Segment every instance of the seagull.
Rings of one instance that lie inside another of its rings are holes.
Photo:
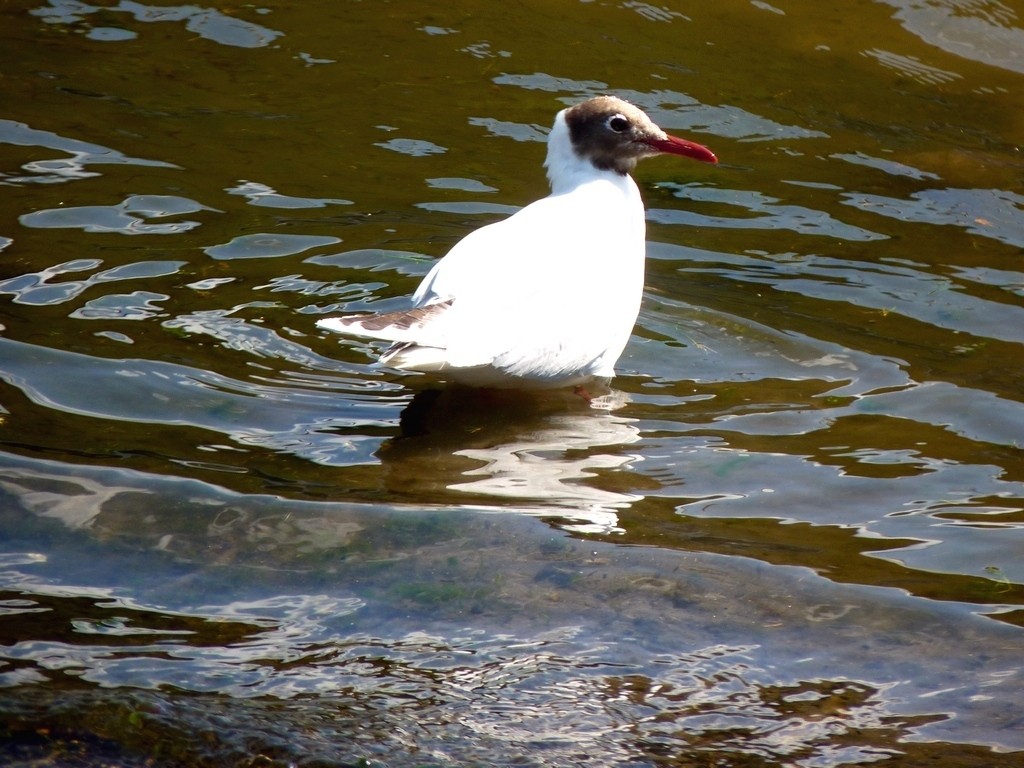
[[[590,382],[610,380],[638,316],[643,292],[645,255],[645,212],[639,190],[630,173],[641,158],[668,153],[717,164],[716,154],[702,145],[666,134],[639,108],[614,96],[598,96],[558,112],[549,135],[545,165],[552,192],[507,218],[470,232],[433,266],[413,295],[410,309],[386,313],[349,315],[318,320],[316,326],[345,334],[392,342],[379,358],[380,363],[399,370],[427,373],[439,379],[476,388],[527,389],[576,388],[582,395]]]

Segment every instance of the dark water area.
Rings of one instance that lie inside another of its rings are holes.
[[[1024,161],[1024,5],[998,2],[459,3],[321,2],[207,6],[56,1],[0,3],[0,765],[21,766],[785,766],[1018,766],[1024,763]],[[663,128],[714,148],[719,167],[658,157],[635,172],[648,209],[648,265],[643,310],[613,382],[618,409],[596,410],[568,391],[533,397],[430,390],[427,381],[374,365],[376,345],[317,331],[315,320],[333,313],[399,309],[431,265],[465,234],[546,194],[543,142],[556,110],[597,93],[615,93],[643,107]]]

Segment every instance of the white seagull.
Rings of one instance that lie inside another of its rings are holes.
[[[613,96],[599,96],[558,112],[549,136],[546,163],[552,194],[529,205],[508,218],[472,231],[433,266],[413,295],[411,310],[320,319],[316,325],[333,331],[392,342],[378,361],[399,370],[423,372],[441,379],[474,387],[528,389],[583,387],[590,382],[610,379],[638,316],[644,284],[645,216],[639,189],[629,174],[639,159],[667,152],[715,164],[718,158],[704,146],[665,134],[641,109]]]

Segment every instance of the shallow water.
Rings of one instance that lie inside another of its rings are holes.
[[[712,5],[451,3],[429,11],[408,3],[319,3],[212,7],[52,2],[5,5],[0,132],[0,553],[0,762],[16,765],[734,765],[738,766],[1019,765],[1024,744],[1021,650],[1024,645],[1024,304],[1021,79],[1024,69],[1024,8],[1002,3],[717,3]],[[648,206],[649,261],[644,308],[614,383],[622,408],[599,412],[568,393],[529,398],[441,392],[372,364],[374,346],[316,331],[314,321],[328,312],[397,309],[437,257],[467,232],[544,194],[543,139],[556,109],[601,91],[637,102],[667,129],[711,146],[723,161],[714,168],[665,157],[642,164],[636,175]]]

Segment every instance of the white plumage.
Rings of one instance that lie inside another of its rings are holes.
[[[703,146],[665,135],[641,110],[615,97],[596,97],[557,114],[549,139],[546,165],[552,193],[505,219],[471,232],[431,269],[412,297],[412,310],[375,315],[356,315],[322,319],[316,325],[347,334],[393,341],[379,361],[397,369],[429,373],[436,377],[478,387],[545,388],[576,386],[613,377],[615,364],[629,338],[639,310],[643,289],[645,250],[645,217],[639,190],[629,174],[638,159],[667,151],[714,163],[717,158]]]

